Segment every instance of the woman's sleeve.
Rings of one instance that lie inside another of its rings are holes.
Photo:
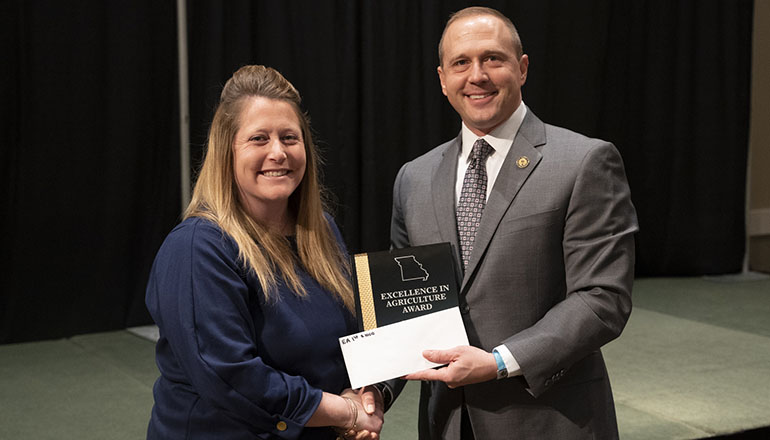
[[[174,354],[195,389],[207,402],[253,428],[256,432],[269,432],[280,438],[296,438],[319,405],[323,392],[309,385],[303,377],[290,375],[266,365],[260,357],[253,336],[256,332],[248,304],[248,288],[241,277],[235,245],[213,226],[197,221],[172,233],[159,252],[151,277],[149,289],[154,292],[153,316],[167,339]]]

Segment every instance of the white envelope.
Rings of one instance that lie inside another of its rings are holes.
[[[442,365],[427,361],[422,355],[423,351],[429,349],[441,350],[469,344],[460,312],[458,307],[447,309],[339,338],[339,340],[352,388],[357,388],[406,375],[418,371]]]

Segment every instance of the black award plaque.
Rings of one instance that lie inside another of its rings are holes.
[[[376,252],[357,254],[352,258],[359,330],[363,331],[444,310],[458,306],[458,283],[451,245],[447,243],[435,244]]]

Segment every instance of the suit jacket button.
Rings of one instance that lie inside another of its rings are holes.
[[[280,431],[284,431],[287,429],[287,425],[284,421],[280,421],[276,424],[276,428]]]
[[[470,310],[470,308],[468,304],[464,304],[462,307],[462,312],[464,313],[468,313]]]
[[[550,378],[545,381],[545,385],[546,387],[550,387],[552,383],[552,381]]]

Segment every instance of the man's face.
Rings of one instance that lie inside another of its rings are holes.
[[[521,103],[521,87],[526,81],[528,62],[527,54],[517,59],[510,31],[501,20],[496,17],[487,15],[480,15],[462,18],[451,24],[444,35],[442,64],[438,69],[442,91],[469,129],[479,136],[486,134],[509,118]]]

